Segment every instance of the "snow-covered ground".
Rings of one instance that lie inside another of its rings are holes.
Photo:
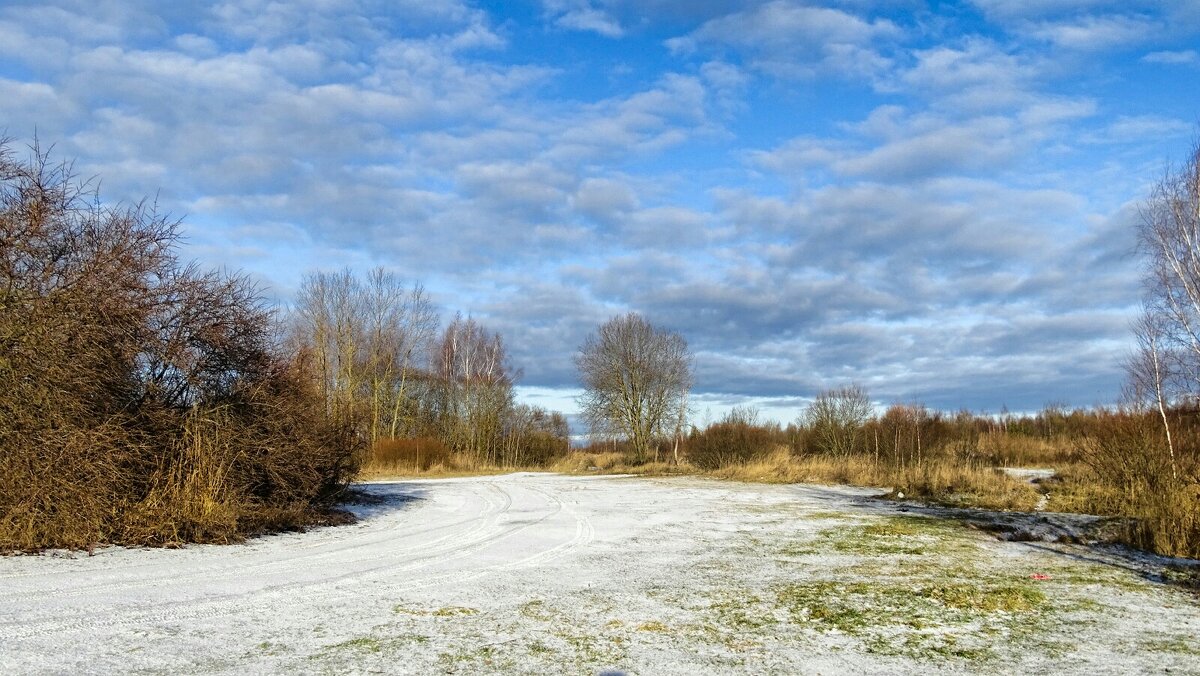
[[[179,550],[102,549],[93,556],[60,554],[0,558],[0,673],[156,672],[301,673],[936,673],[1200,673],[1200,603],[1189,593],[1148,579],[1137,559],[1070,545],[1005,542],[955,521],[869,498],[872,491],[812,486],[772,486],[685,479],[652,479],[517,474],[497,477],[370,484],[363,489],[383,500],[354,508],[363,519],[356,525],[259,538],[241,546],[194,546]]]

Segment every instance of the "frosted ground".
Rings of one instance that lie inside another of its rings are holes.
[[[0,558],[0,672],[573,673],[687,674],[704,673],[1200,673],[1200,603],[1194,594],[1154,580],[1155,566],[1117,551],[1043,543],[1004,542],[955,520],[869,498],[871,491],[811,486],[771,486],[684,479],[650,479],[519,474],[497,477],[370,484],[363,488],[377,499],[356,507],[359,524],[266,537],[238,546],[194,546],[179,550],[102,549],[95,554]]]

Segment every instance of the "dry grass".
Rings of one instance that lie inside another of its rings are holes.
[[[618,452],[603,452],[597,453],[582,451],[573,451],[545,469],[551,471],[572,474],[603,473],[608,474],[624,474],[648,476],[656,476],[690,474],[699,473],[696,467],[685,463],[678,465],[662,461],[656,462],[637,463],[630,455]]]
[[[829,456],[794,457],[783,448],[778,448],[765,458],[748,463],[723,467],[709,474],[716,477],[735,480],[774,483],[832,483],[889,488],[906,496],[943,504],[1006,510],[1031,510],[1038,502],[1039,494],[1030,486],[987,467],[967,465],[945,460],[928,461],[920,466],[896,467],[885,464],[876,464],[869,459],[858,456],[835,457]]]
[[[1055,511],[1090,514],[1105,516],[1121,516],[1125,507],[1125,497],[1120,490],[1103,481],[1091,467],[1083,462],[1057,466],[1055,476],[1043,483],[1043,488],[1048,491],[1049,509]]]
[[[892,480],[895,490],[904,492],[906,496],[928,500],[939,504],[976,507],[995,510],[1032,511],[1040,500],[1040,493],[1026,482],[1015,479],[992,467],[956,463],[952,461],[934,460],[915,467],[905,467],[892,472]]]
[[[445,468],[451,465],[454,460],[451,453],[440,440],[429,437],[417,438],[388,438],[378,440],[373,446],[366,462],[371,471],[378,472],[383,471],[395,473],[423,473],[438,468]]]
[[[453,463],[435,465],[423,470],[415,470],[410,467],[365,464],[357,476],[358,481],[381,481],[411,479],[434,479],[500,475],[520,471],[547,471],[543,468],[525,468],[490,466],[478,466],[470,467],[457,465]]]
[[[974,449],[976,455],[993,466],[1012,467],[1056,467],[1077,462],[1081,453],[1081,440],[1064,435],[1057,435],[1051,438],[994,432],[980,435]]]

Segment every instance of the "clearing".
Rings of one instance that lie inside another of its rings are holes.
[[[1155,562],[1119,550],[1044,543],[1001,541],[944,513],[874,500],[875,491],[840,487],[757,485],[684,478],[656,479],[515,474],[506,476],[364,484],[372,503],[355,506],[359,524],[259,538],[240,546],[191,546],[181,550],[101,549],[93,556],[60,553],[0,558],[0,666],[7,672],[599,673],[680,674],[709,673],[1200,673],[1200,599],[1191,592],[1155,580]]]

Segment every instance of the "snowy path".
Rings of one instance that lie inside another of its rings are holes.
[[[892,506],[865,499],[871,491],[807,486],[766,486],[681,479],[663,480],[518,474],[496,477],[367,485],[384,503],[356,508],[362,519],[357,525],[260,538],[242,546],[195,546],[180,550],[103,549],[95,554],[0,558],[0,673],[158,672],[482,672],[591,673],[610,668],[636,673],[763,673],[1065,671],[1084,673],[1176,670],[1200,673],[1200,606],[1193,597],[1108,563],[1082,560],[1086,552],[1035,544],[1003,543],[950,522],[899,515]],[[1050,572],[1051,581],[1029,583],[1030,572]]]

